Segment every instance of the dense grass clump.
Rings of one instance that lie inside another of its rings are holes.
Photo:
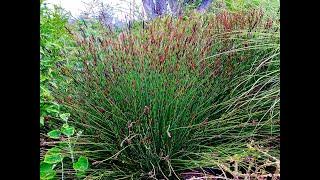
[[[81,61],[76,68],[63,67],[61,72],[65,77],[66,86],[55,91],[55,95],[59,102],[64,105],[71,114],[70,123],[84,131],[74,152],[86,155],[91,163],[90,179],[109,179],[124,178],[143,179],[154,178],[177,179],[182,177],[181,173],[194,168],[217,168],[234,176],[250,176],[254,171],[256,176],[264,173],[264,169],[257,166],[275,161],[279,158],[279,41],[278,22],[264,18],[262,11],[255,10],[250,12],[232,13],[222,12],[217,15],[208,14],[206,15],[192,14],[188,17],[182,18],[164,17],[153,21],[137,29],[116,34],[107,30],[99,35],[83,35],[86,33],[75,34],[82,49],[78,56]]]

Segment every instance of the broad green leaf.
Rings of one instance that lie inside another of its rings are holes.
[[[60,114],[60,118],[65,121],[67,121],[69,119],[70,115],[70,113],[63,113],[65,114]]]
[[[89,164],[88,159],[87,157],[82,156],[80,157],[79,158],[77,162],[73,164],[73,168],[77,171],[85,171],[89,168]]]
[[[54,147],[50,149],[49,149],[47,153],[55,154],[60,153],[61,153],[61,149],[57,148],[58,147]]]
[[[53,164],[49,164],[47,163],[41,162],[40,167],[40,179],[43,180],[47,180],[52,179],[56,176],[56,172],[57,171],[53,170]]]
[[[56,171],[54,170],[49,170],[47,171],[40,171],[40,179],[43,180],[49,180],[54,179],[56,175]]]
[[[53,164],[61,162],[63,159],[63,155],[62,157],[61,150],[58,148],[54,147],[54,148],[49,149],[45,156],[44,157],[44,162],[46,163]]]
[[[41,162],[40,165],[40,171],[46,171],[54,169],[53,168],[53,164],[49,164],[44,162]]]
[[[61,134],[62,133],[58,130],[53,130],[47,133],[47,135],[51,138],[55,139],[59,139]]]
[[[61,128],[61,132],[64,134],[69,137],[73,135],[75,131],[75,128],[71,126],[67,125],[69,124],[64,124]]]

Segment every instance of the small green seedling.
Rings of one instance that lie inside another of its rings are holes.
[[[76,138],[71,138],[75,133],[75,129],[74,127],[69,125],[68,122],[70,115],[69,113],[63,113],[65,114],[60,114],[60,118],[65,122],[60,129],[56,129],[51,131],[47,133],[48,137],[54,139],[61,139],[61,136],[66,136],[67,138],[59,142],[58,141],[58,145],[48,150],[44,157],[44,161],[42,162],[41,163],[40,173],[41,175],[41,179],[48,180],[46,179],[51,179],[55,178],[57,172],[53,168],[59,163],[61,163],[61,170],[62,174],[61,178],[64,179],[63,164],[64,156],[62,153],[62,149],[66,149],[70,153],[70,157],[72,161],[74,170],[77,172],[76,175],[78,177],[83,177],[85,176],[85,172],[89,167],[89,163],[87,158],[83,156],[79,157],[77,162],[74,162],[74,158],[73,147],[74,144],[73,141],[76,141],[80,135],[81,135],[82,131],[80,131],[76,134]]]

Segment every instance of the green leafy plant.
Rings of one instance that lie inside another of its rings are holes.
[[[75,50],[75,43],[67,29],[68,25],[68,15],[61,7],[55,6],[52,10],[46,6],[45,1],[41,1],[40,14],[40,55],[41,53],[40,62],[40,116],[41,134],[40,139],[46,139],[45,133],[51,140],[60,140],[58,141],[44,143],[56,143],[57,145],[50,149],[45,148],[41,149],[43,156],[43,164],[40,168],[41,175],[41,179],[52,179],[56,177],[57,172],[54,168],[61,168],[62,176],[62,180],[64,177],[63,162],[65,161],[67,166],[71,165],[65,157],[70,157],[74,162],[74,156],[73,147],[77,141],[77,137],[80,136],[79,131],[76,137],[73,136],[75,132],[75,128],[69,125],[67,121],[71,114],[65,112],[52,95],[52,89],[61,88],[68,82],[61,81],[60,76],[57,70],[60,66],[60,64],[68,65],[72,64],[72,60],[76,57],[72,55]],[[64,123],[62,126],[58,120],[60,118]],[[49,164],[53,165],[48,169]]]
[[[61,139],[56,146],[48,150],[44,156],[44,159],[40,166],[40,171],[41,179],[53,179],[57,173],[53,168],[59,164],[61,164],[62,179],[64,179],[64,163],[63,163],[66,158],[68,153],[75,171],[77,171],[77,176],[82,177],[84,176],[88,167],[88,159],[84,156],[80,156],[77,162],[74,162],[74,147],[77,141],[81,134],[81,131],[78,132],[74,138],[75,132],[75,128],[69,125],[68,122],[70,115],[69,113],[65,113],[59,115],[62,121],[64,122],[60,129],[56,129],[51,131],[47,133],[48,137],[54,139]],[[66,138],[61,137],[66,135]]]
[[[51,93],[52,89],[57,88],[63,83],[59,79],[59,74],[56,72],[57,64],[62,63],[68,64],[70,60],[65,59],[72,59],[72,50],[74,45],[74,41],[69,33],[66,28],[67,26],[68,15],[64,12],[62,8],[55,6],[54,9],[50,9],[46,6],[45,2],[41,1],[40,14],[40,81],[40,124],[43,129],[46,123],[49,119],[57,118],[60,113],[61,109],[60,105],[55,100]]]

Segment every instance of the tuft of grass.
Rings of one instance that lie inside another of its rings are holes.
[[[183,172],[196,168],[220,168],[232,172],[241,167],[250,169],[246,173],[252,173],[246,159],[250,156],[258,162],[267,162],[270,158],[261,152],[268,152],[272,157],[279,158],[279,104],[280,100],[279,85],[279,33],[276,20],[264,20],[262,11],[254,10],[249,12],[228,13],[224,11],[216,15],[211,14],[201,15],[195,13],[183,18],[164,17],[153,21],[141,28],[123,32],[119,34],[106,30],[99,35],[84,35],[85,33],[76,34],[78,44],[82,49],[78,56],[81,61],[75,68],[63,67],[61,71],[65,79],[65,86],[55,90],[54,95],[72,116],[69,123],[84,131],[73,153],[85,155],[92,164],[88,179],[180,179]],[[236,162],[238,168],[230,170],[229,162]]]

